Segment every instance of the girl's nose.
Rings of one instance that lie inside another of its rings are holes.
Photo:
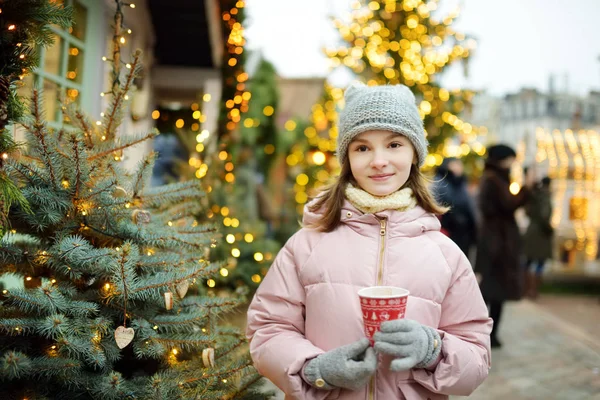
[[[389,161],[383,157],[376,155],[371,162],[371,167],[373,167],[379,169],[380,169],[388,165],[389,163]]]

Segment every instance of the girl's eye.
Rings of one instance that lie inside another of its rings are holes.
[[[367,150],[367,146],[363,145],[362,145],[355,147],[355,151],[363,152]]]
[[[392,142],[390,145],[391,148],[397,148],[402,147],[402,144],[399,142]]]

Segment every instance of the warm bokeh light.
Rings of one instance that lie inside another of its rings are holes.
[[[326,159],[326,157],[324,153],[320,151],[317,151],[313,153],[312,158],[313,163],[317,165],[322,165],[325,163]]]

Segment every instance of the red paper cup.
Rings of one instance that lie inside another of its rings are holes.
[[[373,336],[380,328],[381,323],[390,320],[400,319],[404,318],[409,292],[407,289],[389,286],[375,286],[364,288],[358,291],[363,316],[364,330],[367,337],[373,345]]]

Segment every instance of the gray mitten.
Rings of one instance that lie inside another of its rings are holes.
[[[377,357],[374,351],[370,346],[369,340],[365,338],[353,343],[337,348],[326,353],[322,354],[308,362],[304,369],[304,376],[308,383],[318,388],[322,389],[331,390],[336,388],[343,388],[352,390],[356,390],[364,387],[377,368]]]
[[[402,371],[414,368],[425,368],[432,364],[436,360],[440,353],[441,349],[441,339],[439,333],[434,329],[423,325],[413,320],[404,319],[382,322],[380,330],[374,336],[374,348],[377,353],[384,353],[398,358],[394,359],[391,363],[390,368],[393,371]]]

